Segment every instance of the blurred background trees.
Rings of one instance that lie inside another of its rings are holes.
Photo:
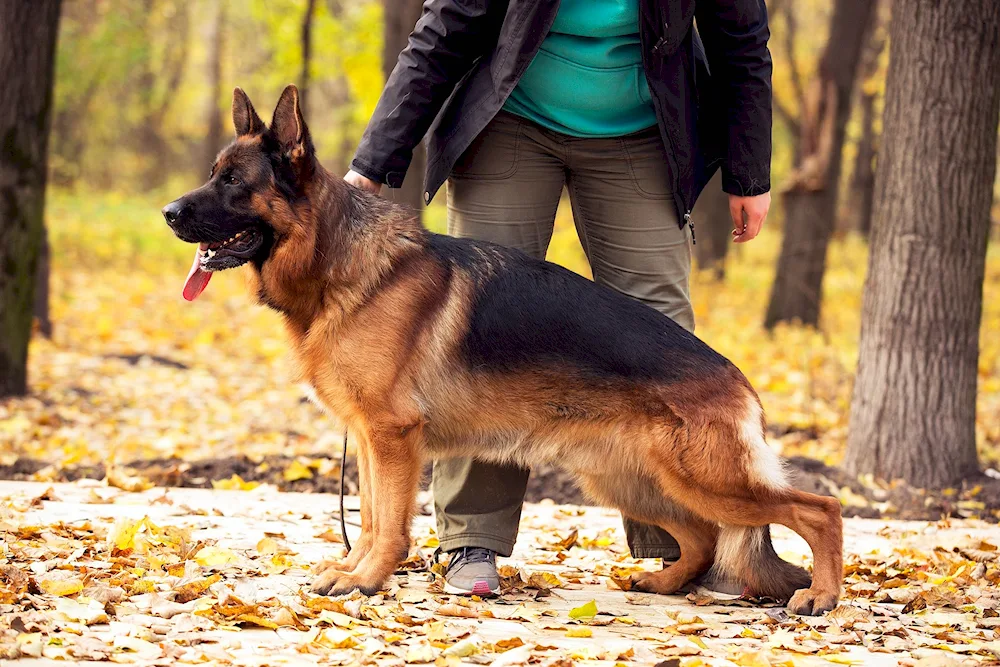
[[[138,192],[179,189],[203,179],[217,150],[228,140],[232,130],[228,115],[232,88],[239,84],[257,99],[273,99],[285,84],[296,81],[305,92],[306,106],[327,166],[336,171],[345,169],[382,87],[382,4],[325,0],[75,0],[64,5],[58,53],[56,100],[51,157],[53,183],[60,187]]]
[[[876,0],[836,0],[825,47],[815,74],[807,84],[802,83],[796,69],[791,70],[799,112],[793,124],[796,134],[795,165],[784,181],[785,232],[769,305],[765,318],[765,326],[771,328],[779,322],[796,321],[815,326],[819,321],[822,282],[828,244],[835,227],[844,142],[852,105],[858,67],[864,43],[873,23]],[[798,10],[791,1],[779,4],[786,17],[792,17]],[[793,18],[791,25],[796,25],[799,18]]]
[[[987,395],[1000,391],[998,348],[980,329],[987,236],[1000,218],[995,173],[999,68],[989,40],[998,41],[995,0],[961,0],[942,8],[931,0],[907,2],[884,0],[767,0],[771,19],[775,109],[772,212],[761,238],[748,246],[731,246],[728,204],[715,179],[695,206],[697,272],[693,289],[700,336],[736,361],[759,389],[778,431],[835,443],[829,461],[839,464],[847,442],[846,414],[853,414],[847,465],[855,474],[902,475],[922,484],[952,483],[975,467],[976,446],[1000,461],[1000,422]],[[161,203],[204,180],[215,154],[231,138],[230,94],[237,84],[249,92],[265,115],[285,83],[298,83],[321,161],[334,173],[343,173],[407,36],[420,13],[420,0],[75,0],[61,4],[52,105],[46,104],[45,49],[51,49],[55,0],[0,0],[0,139],[17,135],[17,154],[5,143],[0,175],[0,287],[0,393],[21,391],[32,297],[39,334],[52,334],[51,300],[65,304],[74,297],[61,277],[49,293],[48,243],[40,220],[45,174],[60,216],[50,228],[55,266],[128,260],[132,269],[162,250],[166,235],[155,215]],[[422,202],[423,151],[418,149],[403,188],[385,195],[423,211],[428,227],[443,231],[442,197],[427,209]],[[588,273],[566,212],[562,212],[549,257],[583,273]],[[869,235],[871,246],[860,344],[860,299]],[[913,424],[913,405],[935,418]],[[51,114],[47,170],[43,125]],[[986,357],[978,356],[977,331],[988,346]],[[824,384],[817,367],[838,375]],[[31,161],[11,159],[26,150]],[[856,365],[859,383],[850,396]],[[955,466],[937,466],[942,455]],[[147,295],[131,295],[143,306]]]

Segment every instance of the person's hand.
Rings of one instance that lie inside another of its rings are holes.
[[[345,181],[354,186],[378,196],[381,192],[382,184],[374,181],[351,169],[344,177]]]
[[[754,196],[745,196],[729,195],[729,208],[734,226],[733,239],[735,243],[743,243],[754,239],[760,232],[768,212],[771,200],[770,192]]]

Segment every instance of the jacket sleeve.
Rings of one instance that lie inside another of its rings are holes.
[[[488,0],[426,0],[421,16],[388,79],[350,167],[370,179],[399,188],[411,161],[413,148],[422,140],[431,123],[458,82],[470,69],[475,60],[495,43],[495,35],[489,35],[491,24]]]
[[[698,30],[704,44],[717,101],[724,109],[727,144],[722,170],[723,189],[728,193],[745,196],[761,194],[770,190],[771,134],[772,117],[771,86],[772,63],[767,44],[769,33],[765,0],[698,0],[696,14]]]

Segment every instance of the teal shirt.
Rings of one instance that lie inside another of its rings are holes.
[[[615,137],[643,130],[656,124],[656,117],[642,64],[639,34],[638,0],[561,0],[554,23],[536,55],[503,106],[504,110],[523,117],[551,130],[576,137]]]

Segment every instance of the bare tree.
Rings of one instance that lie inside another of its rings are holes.
[[[388,78],[396,64],[399,54],[407,45],[409,36],[421,14],[422,4],[420,0],[383,0],[384,28],[384,42],[382,63],[384,75]],[[411,163],[401,188],[395,192],[390,192],[387,196],[393,197],[395,201],[411,206],[416,211],[421,211],[424,202],[423,193],[423,178],[426,160],[425,147],[421,144],[414,149]]]
[[[316,5],[315,0],[308,0],[302,23],[301,34],[302,67],[299,79],[298,86],[302,108],[304,112],[308,113],[308,104],[310,85],[310,73],[312,54],[312,30]]]
[[[794,99],[798,109],[805,108],[805,91],[800,68],[796,55],[796,43],[798,32],[798,24],[793,3],[789,0],[771,0],[768,4],[768,12],[772,17],[772,21],[782,16],[785,22],[784,37],[781,47],[784,51],[784,58],[791,81]],[[799,136],[801,132],[800,119],[788,107],[776,93],[772,97],[772,104],[777,116],[787,127],[791,135],[793,159],[793,164],[798,164],[800,160],[799,143]]]
[[[1000,108],[1000,4],[994,0],[911,0],[892,15],[883,145],[879,160],[873,230],[864,298],[858,372],[852,402],[846,468],[855,473],[871,473],[883,479],[901,478],[921,487],[951,487],[977,471],[975,426],[979,330],[992,188],[996,171],[998,115]]]
[[[832,17],[828,41],[816,75],[804,93],[805,104],[799,119],[798,164],[788,180],[784,194],[785,226],[782,247],[764,326],[771,328],[779,322],[797,320],[807,325],[818,325],[821,290],[828,244],[834,228],[843,144],[862,47],[874,13],[875,0],[837,0]]]
[[[51,120],[55,54],[61,0],[34,0],[30,2],[9,1],[0,3],[0,98],[0,190],[0,396],[25,393],[27,386],[27,352],[31,330],[35,281],[44,235],[44,201],[47,172],[48,137]]]
[[[207,74],[209,93],[206,109],[207,135],[203,145],[205,153],[202,162],[196,166],[197,176],[203,179],[225,141],[225,133],[223,115],[218,102],[223,98],[222,81],[222,62],[225,42],[226,4],[223,0],[212,0],[211,17],[205,32],[205,39],[209,47],[209,54],[207,64]]]
[[[875,79],[878,73],[879,61],[886,43],[885,35],[879,30],[874,30],[863,55],[860,74],[861,81],[858,104],[860,109],[861,135],[857,144],[857,152],[850,187],[850,205],[856,228],[867,237],[870,233],[875,180],[875,164],[878,146],[878,138],[875,127],[876,117],[876,104],[879,96]]]
[[[143,118],[135,130],[134,143],[138,153],[147,157],[142,179],[148,188],[160,187],[166,180],[168,172],[163,166],[175,163],[172,150],[165,133],[164,124],[171,105],[182,80],[189,52],[191,19],[189,6],[181,3],[171,22],[171,37],[166,43],[161,62],[154,62],[152,47],[146,49],[136,67],[137,74],[134,88],[138,95]],[[143,0],[141,14],[147,18],[144,30],[151,41],[158,28],[155,20],[157,0]],[[159,77],[164,83],[159,88],[156,84]]]

